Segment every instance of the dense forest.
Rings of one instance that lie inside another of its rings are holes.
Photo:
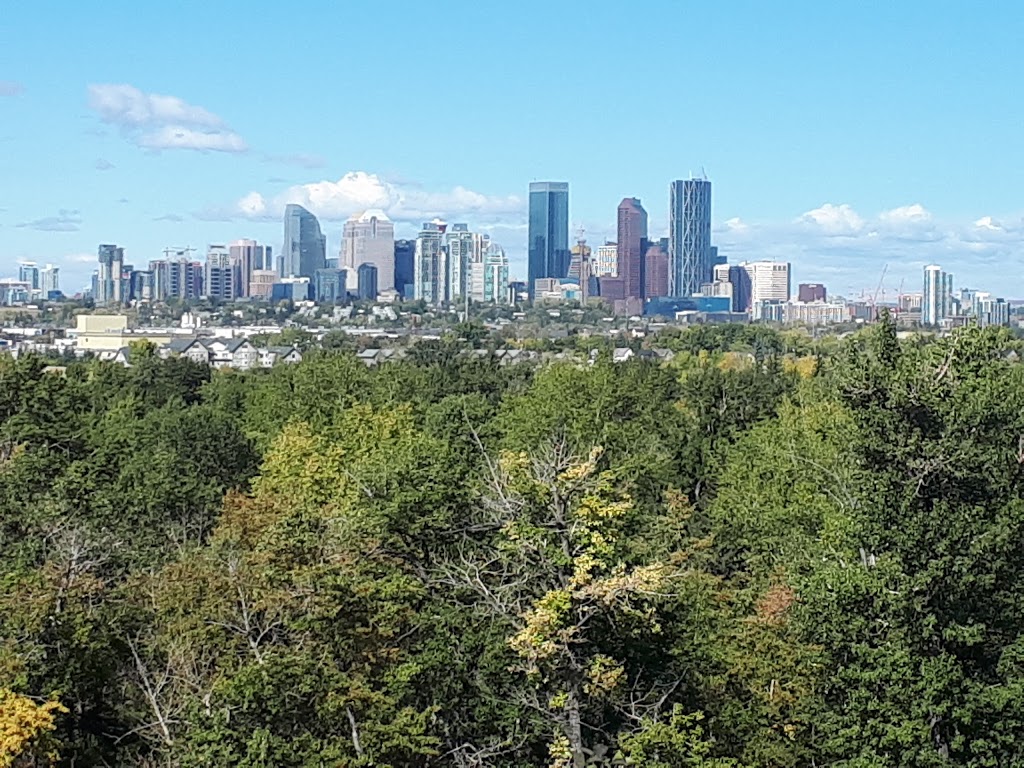
[[[966,328],[948,337],[900,340],[887,320],[838,342],[795,346],[771,329],[738,326],[666,331],[657,343],[677,351],[675,358],[501,364],[485,355],[463,356],[458,340],[420,344],[403,361],[369,368],[347,351],[309,352],[302,364],[249,372],[217,371],[135,350],[132,368],[89,360],[54,369],[38,358],[0,359],[0,766],[142,766],[560,768],[625,765],[653,768],[1024,766],[1024,366],[1008,330]]]

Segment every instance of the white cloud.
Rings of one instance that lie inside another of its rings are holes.
[[[245,142],[238,134],[231,132],[217,132],[203,131],[177,126],[166,126],[153,132],[145,133],[138,138],[137,142],[140,147],[148,149],[188,149],[200,151],[244,152],[248,149]]]
[[[733,217],[728,219],[719,227],[714,230],[717,232],[723,232],[738,233],[747,232],[751,227],[739,217]]]
[[[1004,231],[1003,225],[999,222],[995,220],[990,216],[984,216],[974,222],[974,227],[977,229],[993,231]]]
[[[116,166],[111,162],[103,158],[98,158],[96,161],[94,166],[96,170],[103,171],[114,169]]]
[[[857,296],[862,290],[870,294],[876,290],[883,268],[887,266],[884,288],[891,299],[898,290],[920,291],[922,266],[936,262],[956,275],[957,284],[989,290],[1007,298],[1024,298],[1024,277],[1018,268],[1024,249],[1024,219],[1001,220],[990,216],[963,221],[939,220],[923,204],[916,203],[880,212],[870,217],[860,215],[849,206],[825,205],[788,222],[750,223],[743,230],[723,221],[714,229],[714,241],[731,262],[760,259],[787,261],[793,265],[793,283],[823,280],[834,293]],[[988,276],[999,274],[998,282]]]
[[[884,212],[879,215],[880,220],[886,223],[895,224],[911,223],[916,224],[926,223],[932,221],[932,216],[930,212],[920,204],[914,204],[895,208]]]
[[[820,228],[825,234],[834,236],[855,235],[863,230],[865,223],[859,214],[848,204],[835,205],[830,203],[826,203],[820,207],[804,213],[797,221]]]
[[[14,81],[0,80],[0,97],[13,97],[21,95],[25,90],[22,84]]]
[[[200,151],[245,152],[248,148],[243,138],[228,127],[224,120],[210,111],[173,96],[146,93],[129,84],[93,84],[88,86],[88,105],[103,122],[119,127],[126,138],[142,148],[154,150],[173,149],[186,149]]]
[[[521,218],[523,207],[521,199],[515,196],[489,196],[458,185],[449,191],[432,192],[408,183],[392,183],[375,174],[353,170],[335,181],[327,180],[292,186],[270,198],[257,191],[250,192],[238,200],[226,214],[249,219],[280,219],[286,205],[292,203],[303,205],[320,218],[329,221],[346,219],[351,215],[367,208],[382,208],[393,220],[417,223],[439,216],[451,219],[485,217],[489,220],[499,220],[509,217]],[[217,217],[215,210],[206,212],[213,217]]]

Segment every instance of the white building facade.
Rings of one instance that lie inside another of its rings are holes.
[[[368,209],[349,218],[343,228],[339,267],[347,271],[348,288],[353,290],[357,288],[358,267],[365,263],[377,267],[377,287],[380,292],[395,290],[395,265],[394,250],[395,246],[394,225],[381,209]]]

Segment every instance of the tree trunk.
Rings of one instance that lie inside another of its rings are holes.
[[[573,768],[585,768],[586,760],[583,747],[579,697],[575,689],[569,693],[566,705],[567,721],[566,732],[572,754]]]

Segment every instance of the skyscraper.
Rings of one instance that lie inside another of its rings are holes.
[[[35,262],[19,262],[19,282],[26,283],[30,291],[40,290],[40,272],[38,266]]]
[[[378,291],[391,290],[395,288],[395,250],[394,225],[381,209],[369,209],[351,217],[346,221],[343,228],[340,267],[347,271],[350,280],[358,274],[358,269],[364,264],[373,264],[377,269]]]
[[[209,245],[207,252],[204,279],[204,293],[207,297],[227,301],[234,299],[237,295],[240,282],[240,265],[232,260],[231,250],[223,245]]]
[[[940,321],[952,315],[952,301],[953,275],[945,272],[937,265],[929,265],[924,268],[924,279],[921,321],[924,325],[938,325]]]
[[[451,300],[465,297],[468,290],[469,270],[475,247],[475,235],[470,232],[467,224],[461,223],[453,223],[445,233],[444,242],[447,255],[449,285],[447,291]]]
[[[790,266],[788,262],[757,261],[753,262],[745,262],[740,265],[746,272],[749,277],[750,293],[750,303],[753,319],[763,319],[763,303],[783,303],[789,301],[791,292],[790,273]]]
[[[668,296],[669,272],[669,259],[665,248],[659,243],[653,243],[648,246],[644,258],[645,265],[644,274],[644,298],[660,298]]]
[[[533,182],[529,186],[528,263],[528,289],[531,299],[534,294],[534,284],[537,279],[548,278],[560,279],[567,276],[570,258],[569,243],[568,182]]]
[[[687,297],[699,292],[702,284],[712,282],[713,272],[713,255],[711,243],[711,183],[705,179],[674,180],[670,187],[670,249],[669,291],[673,297]]]
[[[422,300],[431,305],[439,305],[448,303],[452,297],[448,294],[449,276],[447,253],[443,240],[447,224],[440,220],[424,223],[416,242],[414,278],[414,299]]]
[[[238,270],[238,286],[235,292],[238,297],[247,297],[251,296],[250,285],[253,271],[272,269],[273,259],[270,246],[260,246],[256,240],[248,239],[240,239],[231,243],[229,247],[231,260]]]
[[[122,302],[121,282],[124,252],[122,248],[112,244],[101,244],[98,248],[98,255],[99,267],[94,298],[96,305],[103,305]]]
[[[509,266],[507,257],[502,247],[496,243],[490,243],[487,247],[484,259],[484,280],[483,301],[501,303],[508,301],[509,271]]]
[[[394,248],[394,278],[395,288],[402,297],[412,297],[415,275],[416,240],[396,240]]]
[[[643,298],[645,289],[645,254],[648,231],[648,217],[638,198],[624,198],[618,207],[617,216],[617,273],[624,281],[625,298]]]
[[[358,267],[357,274],[357,286],[358,296],[360,300],[375,300],[378,295],[378,276],[379,272],[375,264],[369,263],[364,263]]]
[[[284,220],[284,236],[281,263],[281,277],[307,277],[312,280],[317,269],[326,268],[326,241],[316,217],[302,206],[290,203],[285,209]]]
[[[344,303],[348,297],[346,286],[347,282],[345,270],[329,267],[317,271],[314,281],[314,300],[318,303]]]
[[[617,243],[607,242],[597,247],[594,268],[594,274],[598,277],[618,277],[618,253]]]
[[[60,292],[59,281],[59,267],[47,263],[46,267],[39,272],[39,289],[43,298],[49,298],[50,294]]]

